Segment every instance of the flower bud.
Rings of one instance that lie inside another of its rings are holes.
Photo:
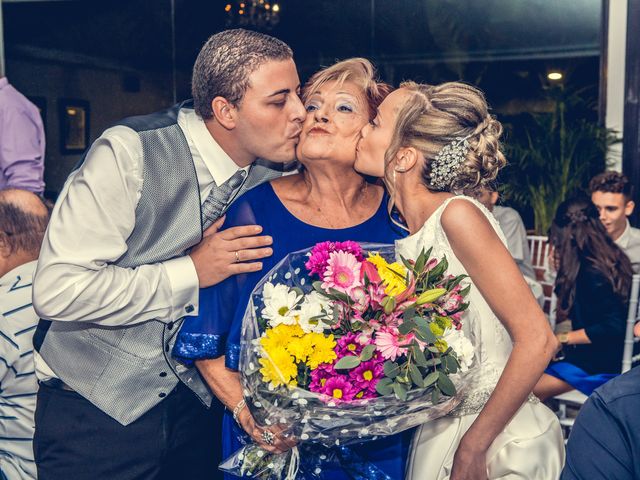
[[[427,303],[432,303],[443,295],[448,291],[443,288],[436,288],[434,289],[428,290],[422,293],[418,298],[416,302],[419,305],[423,305]]]

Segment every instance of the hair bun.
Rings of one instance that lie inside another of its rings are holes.
[[[495,180],[499,171],[507,164],[506,159],[501,150],[500,137],[503,131],[501,123],[492,116],[488,115],[476,127],[468,140],[470,147],[459,173],[453,185],[451,190],[470,193],[485,184]]]

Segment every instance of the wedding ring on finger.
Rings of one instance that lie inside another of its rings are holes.
[[[274,433],[268,430],[263,430],[261,435],[262,439],[266,445],[272,446],[274,443],[275,437]]]
[[[235,257],[235,263],[239,263],[240,262],[239,251],[234,251]]]

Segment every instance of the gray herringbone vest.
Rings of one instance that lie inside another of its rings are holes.
[[[108,327],[86,322],[69,321],[52,321],[47,330],[39,325],[42,335],[39,352],[59,378],[103,411],[124,425],[130,424],[161,401],[178,384],[179,378],[196,393],[205,404],[210,405],[211,394],[200,378],[195,368],[185,368],[170,356],[182,320],[166,324],[155,320],[123,327]],[[114,264],[128,268],[160,262],[184,255],[187,250],[201,240],[202,231],[199,188],[192,157],[182,130],[177,123],[178,105],[164,112],[128,119],[121,123],[139,132],[143,150],[143,185],[140,199],[136,209],[136,226],[127,241],[128,251]],[[262,165],[257,165],[252,168],[240,194],[264,181],[280,176],[281,172]]]

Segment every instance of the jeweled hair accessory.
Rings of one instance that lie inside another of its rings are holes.
[[[450,143],[446,145],[440,150],[431,163],[430,184],[431,187],[439,190],[445,190],[450,186],[458,174],[467,154],[469,147],[468,139],[471,135],[464,137],[457,137]]]

